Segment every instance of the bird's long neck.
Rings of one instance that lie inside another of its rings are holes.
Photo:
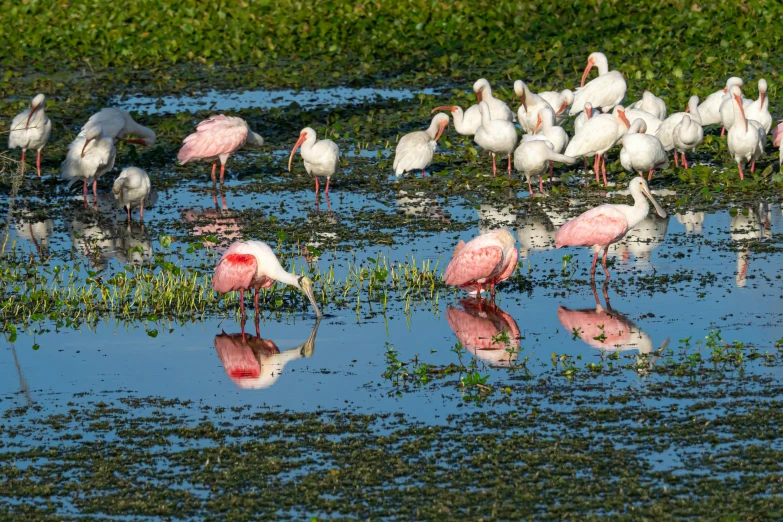
[[[487,110],[482,111],[481,115],[481,119],[482,127],[486,127],[485,128],[486,131],[490,125],[492,120],[491,117],[490,113],[487,106]]]
[[[286,271],[281,265],[273,271],[272,278],[284,284],[293,286],[299,289],[299,276]]]
[[[429,137],[434,140],[437,135],[438,135],[439,129],[439,123],[434,118],[426,132]]]
[[[127,127],[127,133],[132,134],[138,136],[143,139],[156,137],[156,133],[151,129],[139,124],[134,121],[129,121]]]
[[[597,68],[598,72],[598,76],[606,75],[609,71],[608,65],[608,61],[605,59],[597,59],[595,62],[595,67]]]
[[[743,128],[747,131],[747,122],[742,110],[741,101],[738,101],[732,97],[732,104],[734,104],[734,124],[738,129]]]
[[[649,213],[650,205],[647,199],[640,191],[633,192],[634,205],[628,207],[626,214],[629,229],[633,228],[643,220]]]
[[[312,148],[316,142],[316,136],[312,135],[313,134],[308,133],[307,137],[304,142],[303,141],[300,147],[301,153],[303,157],[309,154]]]
[[[461,129],[464,119],[464,114],[460,107],[451,113],[455,128],[459,131]]]

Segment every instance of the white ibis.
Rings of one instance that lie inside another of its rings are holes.
[[[666,102],[649,91],[645,90],[642,95],[642,99],[627,106],[626,111],[633,109],[641,109],[661,120],[666,119],[667,109]],[[630,122],[634,120],[629,117]],[[649,124],[648,126],[648,132],[650,131]]]
[[[588,101],[584,107],[584,111],[579,114],[575,119],[574,124],[575,134],[579,133],[582,127],[588,119],[589,119],[594,115],[600,114],[600,112],[593,109],[592,105]]]
[[[62,166],[62,178],[69,180],[69,186],[80,178],[84,180],[84,197],[86,202],[88,182],[92,182],[94,196],[97,202],[97,182],[98,178],[113,168],[116,155],[116,151],[113,138],[103,134],[101,125],[93,125],[86,133],[82,142],[83,144],[80,151],[70,150]]]
[[[629,122],[633,122],[638,119],[642,119],[645,123],[646,129],[646,133],[653,135],[655,134],[662,123],[662,120],[650,113],[642,109],[630,109],[626,108],[625,115]]]
[[[625,116],[623,107],[618,105],[613,109],[612,114],[605,114],[595,115],[585,122],[578,133],[574,136],[564,152],[565,156],[576,157],[587,157],[596,156],[594,167],[596,178],[596,182],[600,182],[599,177],[599,169],[603,174],[604,185],[607,185],[605,163],[605,155],[631,126]]]
[[[156,133],[151,129],[135,122],[128,112],[124,110],[116,108],[104,108],[97,113],[91,116],[80,131],[79,136],[85,136],[92,126],[100,125],[104,136],[110,137],[117,141],[123,141],[144,146],[152,146],[156,140]],[[137,136],[137,138],[126,138],[127,135]]]
[[[568,109],[574,101],[574,94],[570,89],[566,89],[560,92],[554,91],[549,91],[539,92],[538,95],[546,101],[551,106],[555,113],[556,119],[556,124],[562,126],[568,119]]]
[[[699,97],[694,95],[689,100],[688,107],[686,112],[679,112],[669,115],[661,124],[655,134],[663,145],[666,151],[671,151],[674,147],[673,133],[675,128],[682,120],[685,114],[689,114],[691,119],[700,124],[702,123],[699,116],[698,107]]]
[[[448,111],[451,113],[455,129],[460,135],[469,136],[473,136],[478,128],[481,124],[481,117],[478,105],[473,105],[464,111],[458,106],[439,106],[432,109],[431,114],[437,111]]]
[[[737,163],[741,181],[744,177],[742,165],[751,161],[751,172],[755,172],[755,161],[763,154],[766,137],[764,130],[758,122],[746,119],[739,86],[734,85],[729,92],[735,101],[734,114],[734,123],[728,132],[728,147],[730,155]]]
[[[730,77],[726,83],[725,88],[712,93],[698,106],[698,112],[701,124],[703,126],[713,125],[721,123],[721,119],[719,109],[724,97],[728,93],[732,86],[736,85],[742,88],[744,83],[742,79],[738,77]]]
[[[549,169],[551,177],[552,162],[559,162],[571,165],[576,162],[576,158],[571,157],[558,153],[553,150],[552,145],[549,141],[535,140],[523,140],[516,149],[514,153],[514,166],[516,170],[523,173],[526,178],[530,195],[533,195],[531,180],[538,177],[539,183],[539,191],[543,193],[543,174]]]
[[[722,128],[720,136],[724,136],[726,131],[732,127],[734,123],[734,111],[735,101],[732,96],[730,90],[722,99],[719,109],[719,113],[721,120]],[[753,102],[753,101],[741,95],[743,108],[747,109]],[[742,89],[740,86],[736,86],[737,88]]]
[[[620,162],[625,169],[631,172],[648,173],[648,181],[652,179],[653,170],[660,168],[666,168],[668,164],[667,154],[659,139],[653,135],[645,134],[646,125],[643,119],[636,119],[621,140],[622,144],[620,155]]]
[[[760,79],[758,83],[759,98],[748,105],[744,106],[745,110],[746,119],[757,121],[764,129],[766,134],[770,131],[772,124],[772,118],[769,109],[769,99],[767,96],[767,83],[765,79]]]
[[[403,136],[397,144],[393,166],[396,175],[401,175],[409,171],[420,170],[423,178],[425,169],[429,167],[432,162],[438,141],[449,121],[449,115],[441,113],[434,116],[429,127],[426,131],[416,131]]]
[[[247,143],[259,146],[264,144],[263,138],[250,130],[248,125],[242,118],[227,116],[220,114],[211,117],[199,123],[196,127],[196,132],[189,135],[183,141],[183,145],[177,156],[179,162],[183,165],[196,160],[211,162],[212,166],[211,178],[214,186],[217,182],[215,174],[218,160],[220,161],[220,184],[224,184],[225,164],[230,156]]]
[[[538,112],[546,108],[552,109],[552,107],[545,99],[534,93],[529,89],[525,82],[518,80],[514,82],[514,92],[520,100],[522,104],[518,109],[517,114],[517,118],[524,131],[528,133],[533,133],[533,129],[536,125]]]
[[[681,160],[684,168],[688,170],[688,165],[686,156],[686,152],[693,150],[699,146],[703,140],[703,128],[698,122],[691,118],[690,114],[685,114],[679,124],[675,126],[672,137],[675,151],[675,163],[677,159],[677,152],[681,152]]]
[[[325,139],[317,140],[316,132],[311,128],[307,127],[301,130],[300,135],[289,156],[288,169],[290,173],[293,157],[297,149],[301,146],[301,152],[306,172],[315,178],[315,191],[317,196],[319,191],[319,177],[326,177],[325,195],[328,197],[330,179],[337,169],[339,158],[339,148],[337,144],[331,140]]]
[[[603,53],[595,52],[589,55],[587,65],[582,76],[581,87],[576,90],[573,104],[570,109],[569,114],[573,116],[583,111],[585,103],[589,101],[595,109],[612,109],[623,101],[627,87],[625,79],[619,71],[609,71],[607,58]],[[593,65],[597,67],[599,76],[585,85],[585,81]]]
[[[33,150],[37,152],[36,164],[38,177],[41,176],[40,164],[41,160],[41,151],[48,141],[51,131],[51,121],[45,113],[45,94],[38,94],[32,100],[30,108],[17,115],[12,121],[9,133],[9,149],[22,148],[21,164],[22,172],[24,172],[26,150]]]
[[[511,176],[511,155],[517,143],[517,135],[515,127],[510,121],[504,120],[492,119],[490,115],[490,110],[488,104],[483,101],[479,105],[482,118],[482,124],[477,131],[474,137],[475,143],[491,153],[493,164],[493,176],[496,176],[496,154],[506,155],[508,159],[508,175]]]
[[[133,208],[139,207],[140,218],[143,222],[144,218],[143,213],[145,201],[150,194],[151,184],[149,176],[144,170],[134,167],[128,167],[122,171],[114,183],[112,192],[120,208],[127,210],[128,221],[130,221]]]
[[[473,90],[476,94],[479,103],[484,102],[488,104],[491,115],[493,119],[505,120],[513,123],[515,118],[514,114],[506,103],[493,97],[492,91],[489,82],[483,78],[476,81],[473,86]]]

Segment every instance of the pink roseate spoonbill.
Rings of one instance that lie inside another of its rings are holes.
[[[589,210],[564,224],[557,233],[555,239],[555,244],[558,249],[565,246],[582,246],[591,247],[595,253],[591,268],[591,280],[595,279],[596,267],[599,251],[604,250],[602,265],[608,281],[610,275],[606,265],[606,257],[610,245],[619,241],[635,226],[645,218],[649,211],[649,205],[646,198],[653,204],[659,216],[666,217],[666,213],[651,194],[646,181],[641,177],[636,177],[629,183],[629,189],[634,201],[634,205],[616,204],[604,204]]]
[[[410,171],[420,170],[423,178],[425,170],[431,165],[437,145],[438,140],[449,122],[448,114],[439,113],[434,116],[429,127],[426,131],[416,131],[403,136],[397,144],[393,166],[396,175],[401,175]]]
[[[567,156],[557,153],[553,150],[552,145],[549,141],[537,140],[523,140],[514,152],[514,165],[517,171],[522,172],[525,176],[527,180],[530,195],[532,196],[533,192],[531,184],[531,178],[538,178],[539,182],[539,191],[543,194],[543,175],[548,169],[551,176],[553,162],[559,162],[571,165],[577,161],[576,158]]]
[[[239,241],[231,245],[224,253],[214,272],[213,281],[213,288],[220,293],[226,293],[230,291],[239,290],[240,294],[240,312],[244,318],[244,292],[253,289],[255,293],[254,303],[256,316],[260,312],[258,302],[260,289],[271,288],[276,281],[297,288],[305,294],[311,303],[317,318],[322,316],[315,299],[312,280],[305,276],[300,276],[286,271],[279,262],[273,251],[266,243],[258,241]]]
[[[570,116],[575,116],[584,110],[585,103],[589,101],[595,109],[603,109],[610,110],[621,103],[625,97],[627,87],[625,79],[619,71],[609,71],[607,58],[603,53],[595,52],[589,55],[587,65],[582,76],[581,85],[574,93],[574,100],[569,112]],[[585,85],[586,80],[593,65],[597,67],[599,76]]]
[[[536,125],[539,111],[546,109],[554,109],[545,99],[531,91],[525,82],[518,80],[514,84],[514,91],[516,95],[520,100],[522,104],[518,109],[517,114],[517,119],[525,132],[532,133]]]
[[[114,140],[110,137],[103,135],[101,125],[95,125],[90,128],[82,141],[81,150],[77,153],[73,150],[68,153],[62,165],[62,178],[69,180],[68,187],[80,178],[84,180],[84,197],[86,201],[88,183],[92,182],[94,196],[97,203],[97,179],[113,168],[116,155]]]
[[[448,111],[451,113],[455,129],[460,135],[469,136],[475,135],[476,131],[481,124],[481,117],[478,105],[474,105],[463,111],[459,106],[438,106],[431,111],[431,114],[437,111]]]
[[[212,162],[211,178],[215,186],[217,183],[215,174],[218,160],[220,161],[220,183],[223,184],[225,172],[225,164],[230,155],[247,143],[259,146],[263,145],[263,138],[250,130],[246,122],[242,118],[226,116],[221,114],[209,118],[199,123],[196,128],[196,132],[186,137],[178,154],[178,161],[183,165],[194,160],[200,160]]]
[[[21,163],[22,172],[24,172],[26,150],[33,150],[37,151],[36,166],[39,179],[41,175],[40,163],[41,159],[41,151],[48,141],[51,131],[51,121],[45,113],[45,94],[38,94],[32,100],[30,108],[17,115],[12,121],[9,133],[9,149],[22,148]]]
[[[289,156],[288,169],[290,173],[293,157],[297,149],[301,146],[301,152],[306,172],[315,178],[315,191],[317,196],[319,192],[319,177],[326,177],[325,196],[328,197],[330,179],[334,174],[337,168],[339,160],[339,147],[332,140],[324,139],[317,141],[316,132],[311,128],[307,127],[301,130],[299,137]]]
[[[489,82],[483,78],[476,81],[473,86],[473,90],[476,94],[479,103],[484,102],[488,104],[492,119],[505,120],[511,122],[515,121],[515,116],[506,103],[493,97],[492,91]]]
[[[751,161],[751,172],[755,172],[755,162],[764,152],[766,137],[764,130],[758,122],[746,119],[741,96],[741,89],[737,86],[733,86],[730,91],[735,103],[734,112],[734,123],[728,132],[728,147],[730,155],[737,163],[741,181],[744,177],[742,165]]]
[[[663,121],[646,111],[641,109],[631,109],[625,108],[625,115],[629,122],[633,122],[638,119],[642,119],[645,123],[646,129],[646,133],[654,136]]]
[[[698,105],[698,112],[700,121],[702,126],[715,125],[721,123],[721,119],[719,109],[725,95],[727,95],[732,86],[736,85],[742,88],[744,83],[742,79],[738,77],[732,77],[727,80],[724,88],[714,92],[705,98],[703,102]]]
[[[765,79],[760,79],[758,83],[759,98],[746,106],[743,104],[745,108],[745,114],[747,119],[756,121],[764,128],[765,134],[769,133],[772,125],[772,118],[769,109],[769,99],[767,96],[767,91],[768,87]]]
[[[116,108],[105,108],[91,116],[82,128],[77,138],[86,135],[90,128],[96,125],[100,125],[105,136],[113,138],[115,142],[120,141],[146,146],[152,146],[156,141],[156,133],[151,129],[135,122],[128,112],[124,110]],[[137,138],[126,138],[127,135],[137,136]]]
[[[508,174],[510,179],[511,173],[511,155],[517,143],[517,135],[515,126],[509,121],[505,120],[497,120],[491,119],[489,106],[483,100],[479,105],[482,118],[482,124],[477,131],[474,137],[474,142],[484,149],[490,152],[492,156],[493,168],[493,177],[496,176],[496,154],[506,155],[508,159]]]
[[[642,95],[642,99],[627,106],[626,110],[637,109],[645,111],[662,121],[666,118],[667,112],[666,102],[649,91],[645,90]],[[633,122],[633,118],[628,118]],[[648,123],[648,130],[650,128]]]
[[[495,286],[510,277],[516,268],[518,253],[516,249],[516,238],[506,229],[498,229],[479,236],[468,242],[460,241],[455,248],[454,255],[443,276],[445,283],[450,286],[455,286],[472,293],[480,297],[483,290],[488,290],[493,300],[495,295]]]
[[[214,346],[227,375],[239,389],[263,389],[271,387],[281,375],[286,364],[292,361],[303,357],[308,358],[314,354],[314,343],[320,321],[316,321],[315,326],[306,342],[293,348],[281,351],[273,340],[260,338],[259,325],[256,321],[256,336],[247,336],[243,333],[229,334],[224,332],[214,337]]]
[[[138,207],[140,214],[140,219],[143,221],[144,204],[151,191],[151,184],[149,176],[144,170],[134,167],[128,167],[122,171],[114,183],[112,192],[120,208],[127,210],[128,221],[131,221],[131,213],[133,208]]]
[[[676,159],[677,152],[681,152],[681,162],[684,168],[688,170],[688,165],[686,156],[686,152],[697,148],[703,142],[703,129],[701,125],[690,117],[687,113],[675,127],[672,135],[673,139]]]
[[[674,150],[674,140],[673,135],[675,127],[682,121],[684,115],[689,114],[691,119],[695,122],[701,124],[700,116],[697,109],[698,105],[698,97],[694,95],[689,100],[688,106],[685,112],[680,112],[674,113],[668,116],[659,127],[655,135],[662,143],[666,151]],[[678,166],[677,158],[675,154],[675,166]]]
[[[783,120],[779,120],[779,124],[772,131],[773,146],[781,150],[781,142],[783,138]],[[783,165],[783,151],[782,151],[779,158],[779,164]]]
[[[614,107],[612,114],[604,114],[594,115],[584,123],[580,130],[572,139],[565,150],[564,155],[572,157],[595,156],[594,169],[597,183],[600,183],[599,172],[603,172],[604,185],[606,185],[605,155],[626,132],[630,125],[625,115],[623,107],[618,105]]]
[[[509,348],[515,349],[519,347],[521,336],[517,323],[509,314],[485,299],[470,299],[462,299],[459,304],[462,308],[454,306],[449,306],[446,312],[447,322],[461,344],[478,358],[495,365],[508,365],[517,359],[518,355],[517,349],[510,353]],[[499,337],[503,334],[507,334],[507,339],[500,341]]]
[[[555,121],[557,125],[562,126],[568,119],[568,109],[574,101],[574,95],[572,91],[568,89],[559,92],[555,91],[549,91],[539,92],[538,95],[546,101],[551,106],[555,113],[556,118]]]
[[[620,160],[623,168],[631,172],[637,172],[642,176],[644,172],[648,173],[648,181],[652,179],[652,174],[655,169],[668,167],[668,161],[667,154],[658,138],[652,135],[645,134],[646,125],[643,119],[636,119],[621,140],[622,146],[620,154]]]

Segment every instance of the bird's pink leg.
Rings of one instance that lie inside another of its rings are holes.
[[[421,172],[421,177],[424,178],[425,176],[425,171],[423,168]]]
[[[37,151],[37,161],[36,159],[37,174],[40,179],[41,176],[41,170],[40,166],[41,160],[41,150]]]
[[[685,169],[687,170],[689,167],[687,160],[686,155],[683,151],[682,156],[682,163]],[[676,154],[675,155],[676,157]]]
[[[508,165],[507,169],[508,171],[508,175],[509,179],[511,179],[512,167],[511,158],[511,154],[508,154]]]
[[[528,183],[530,197],[534,195],[531,184],[529,179],[528,177]]]
[[[744,180],[744,175],[741,163],[738,163],[738,167],[740,176],[740,180]]]
[[[86,203],[88,189],[87,186],[87,178],[84,178],[84,185],[83,192],[85,203]]]
[[[240,323],[241,327],[241,331],[243,343],[245,340],[245,325],[246,321],[245,321],[244,317],[243,317]]]
[[[320,188],[320,186],[319,181],[317,176],[315,176],[315,190],[316,196],[318,196]]]
[[[212,167],[211,178],[213,182],[213,186],[217,184],[216,177],[216,173],[217,161],[214,161]]]
[[[599,169],[600,171],[600,156],[598,153],[595,157],[594,166],[594,170],[596,178],[596,183],[600,185]]]
[[[549,173],[547,181],[550,182],[553,175],[553,164],[554,163],[550,162],[549,171]]]
[[[594,258],[592,264],[590,273],[591,275],[591,281],[595,281],[596,267],[598,255],[598,251],[594,251]]]
[[[22,149],[21,163],[21,167],[22,173],[24,173],[25,165],[25,158],[26,150],[24,149]]]
[[[240,314],[244,322],[245,311],[244,300],[244,289],[239,289],[240,295]]]
[[[260,338],[260,330],[259,317],[260,316],[256,315],[254,323],[255,324],[256,334],[257,337]]]
[[[608,246],[604,249],[604,253],[602,259],[602,264],[604,271],[606,275],[606,279],[608,280],[610,279],[610,275],[608,270],[606,266],[606,260],[608,252]]]
[[[255,316],[257,320],[259,316],[259,290],[255,289],[254,303],[255,309]]]
[[[130,206],[128,205],[124,208],[126,208],[128,221],[131,221],[131,215]]]
[[[327,181],[325,190],[325,194],[328,198],[329,187],[330,181],[330,177],[327,177]]]
[[[604,185],[604,186],[608,186],[606,175],[605,156],[606,155],[601,155],[601,167]]]
[[[95,178],[93,182],[93,192],[95,200],[97,201],[97,178]]]
[[[481,283],[477,283],[478,289],[477,288],[477,293],[476,295],[477,299],[481,299],[482,290],[482,286]]]
[[[725,133],[725,127],[722,127],[721,133],[720,136],[723,137]]]
[[[224,182],[225,168],[225,164],[221,163],[220,174],[220,182],[221,186],[222,186]]]
[[[755,160],[752,160],[751,165],[751,173],[754,173],[755,171]]]
[[[493,168],[493,177],[496,177],[496,158],[494,153],[490,153],[492,154]]]
[[[540,175],[539,178],[539,192],[542,193],[543,193],[543,175]]]
[[[144,217],[143,212],[144,208],[144,205],[143,200],[140,205],[140,220],[143,221]]]
[[[679,167],[677,151],[675,149],[674,156],[675,167]]]
[[[648,176],[647,181],[651,181],[652,177],[652,176],[654,169],[650,169],[648,173]]]

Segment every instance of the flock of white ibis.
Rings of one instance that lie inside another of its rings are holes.
[[[594,280],[598,255],[603,250],[603,268],[609,278],[606,261],[607,249],[649,214],[649,200],[662,218],[666,214],[651,194],[644,175],[650,180],[655,170],[669,166],[668,152],[674,150],[674,165],[689,168],[686,154],[702,144],[705,126],[722,124],[729,150],[743,180],[743,166],[750,162],[751,173],[765,149],[766,137],[772,127],[766,80],[758,80],[758,99],[744,99],[742,78],[728,78],[725,87],[707,96],[700,105],[698,96],[692,96],[685,111],[668,115],[665,101],[646,90],[640,100],[623,108],[628,84],[620,72],[610,70],[606,56],[598,52],[590,54],[578,89],[535,93],[521,80],[514,82],[514,92],[521,103],[515,114],[504,101],[494,97],[489,81],[480,78],[473,86],[478,103],[464,110],[457,106],[438,106],[428,129],[407,134],[398,141],[392,169],[398,175],[413,171],[424,172],[432,163],[439,139],[448,125],[451,113],[457,133],[468,136],[492,157],[493,175],[497,175],[496,157],[506,158],[509,178],[513,166],[527,178],[529,193],[533,194],[531,180],[537,179],[542,193],[544,173],[552,174],[552,163],[574,164],[581,158],[594,157],[595,182],[607,185],[606,153],[620,143],[620,162],[624,169],[641,174],[628,186],[635,205],[601,205],[564,224],[556,235],[556,246],[589,246],[595,251],[590,275]],[[90,117],[70,146],[62,168],[62,176],[72,183],[82,179],[85,203],[90,182],[97,199],[97,179],[113,169],[118,140],[149,146],[155,143],[156,132],[135,122],[125,110],[108,107]],[[308,296],[317,316],[321,316],[310,279],[286,272],[265,242],[234,242],[215,269],[213,287],[220,292],[240,290],[240,306],[244,313],[244,291],[254,290],[258,312],[258,292],[278,281],[296,287]],[[495,285],[511,276],[517,264],[516,240],[510,232],[500,228],[458,245],[444,276],[445,282],[479,296],[486,290],[493,298]],[[177,159],[182,164],[197,160],[212,162],[212,182],[216,184],[216,168],[220,161],[220,183],[224,181],[226,160],[242,147],[263,145],[263,138],[251,130],[243,119],[219,114],[198,124],[194,133],[185,138]],[[40,178],[40,158],[51,132],[51,122],[45,113],[45,96],[40,94],[33,98],[30,108],[12,119],[8,147],[22,149],[22,172],[27,149],[37,151],[37,171]],[[340,148],[332,140],[318,140],[314,129],[303,128],[289,156],[288,171],[299,148],[306,172],[314,177],[316,195],[319,191],[319,178],[326,178],[325,192],[328,198],[330,180],[338,168]],[[132,167],[124,169],[113,185],[113,194],[130,219],[132,209],[138,208],[143,219],[144,202],[152,187],[145,171]],[[773,131],[773,144],[779,147],[783,131],[783,123]],[[563,126],[573,115],[575,134],[570,138]],[[596,66],[599,76],[586,83],[592,68]],[[525,133],[519,140],[516,121]]]

